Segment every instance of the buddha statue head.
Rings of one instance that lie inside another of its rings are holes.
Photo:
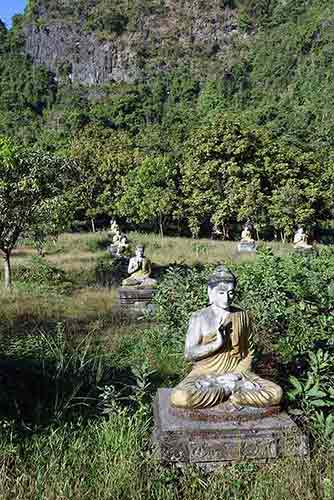
[[[144,245],[139,245],[136,247],[135,254],[138,259],[143,259],[144,257],[145,249]]]
[[[228,309],[232,303],[235,295],[236,284],[237,284],[235,275],[227,268],[223,264],[214,270],[213,274],[209,277],[208,284],[208,292],[210,303],[220,308],[224,309]]]

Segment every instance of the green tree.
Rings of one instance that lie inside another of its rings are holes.
[[[191,136],[186,146],[185,160],[182,172],[182,185],[190,228],[194,236],[198,236],[201,225],[208,222],[227,226],[236,222],[251,219],[256,223],[263,222],[268,190],[267,167],[268,163],[272,161],[267,148],[267,135],[261,132],[242,127],[237,121],[230,119],[223,115],[219,115],[212,123],[195,131]]]
[[[330,168],[324,169],[316,154],[304,153],[296,148],[292,148],[280,143],[264,130],[252,129],[242,126],[234,119],[221,115],[210,124],[195,131],[191,136],[186,147],[185,160],[182,171],[182,183],[189,224],[194,236],[198,235],[201,225],[207,222],[224,225],[232,224],[250,219],[255,225],[258,232],[270,225],[282,233],[284,239],[297,224],[310,224],[322,219],[328,212],[329,200],[328,193],[332,182],[329,174]]]
[[[161,237],[163,237],[165,225],[169,219],[172,219],[177,206],[177,170],[173,160],[169,157],[165,156],[147,157],[138,168],[130,171],[128,175],[124,180],[124,192],[117,205],[119,215],[124,216],[135,223],[146,223],[156,224],[159,228]]]
[[[59,235],[69,230],[74,219],[75,213],[75,203],[71,191],[66,193],[44,201],[42,202],[36,211],[36,215],[26,234],[33,241],[37,251],[40,256],[44,256],[44,249],[49,237],[51,237],[55,244],[59,236]]]
[[[107,129],[94,125],[89,125],[72,141],[68,153],[72,159],[77,160],[80,173],[77,186],[73,194],[77,201],[77,209],[83,211],[84,215],[90,219],[92,230],[95,231],[95,221],[98,216],[105,215],[112,216],[115,212],[115,203],[120,198],[122,191],[122,179],[126,177],[129,171],[137,165],[142,155],[136,148],[130,135],[126,132]]]
[[[39,220],[42,205],[60,195],[69,184],[69,179],[73,178],[72,164],[65,160],[42,153],[31,152],[16,148],[6,138],[0,138],[0,249],[4,257],[5,288],[10,288],[12,283],[11,266],[11,254],[20,236]]]

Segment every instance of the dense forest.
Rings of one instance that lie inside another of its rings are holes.
[[[246,220],[252,221],[259,237],[290,237],[299,223],[311,229],[330,226],[334,211],[334,88],[333,84],[334,2],[326,0],[252,0],[205,2],[191,2],[197,13],[203,13],[192,44],[187,37],[187,24],[194,26],[194,10],[187,11],[190,2],[79,0],[70,2],[30,0],[25,14],[16,16],[10,31],[0,24],[0,134],[7,145],[13,152],[13,162],[26,153],[40,152],[73,161],[78,173],[76,182],[59,205],[70,226],[92,221],[94,226],[114,215],[126,223],[197,236],[210,233],[213,225],[220,226],[227,238]],[[81,25],[80,38],[93,35],[100,43],[121,43],[145,30],[148,36],[139,39],[133,79],[103,81],[100,85],[85,85],[75,80],[65,59],[56,69],[47,64],[37,64],[27,50],[27,32],[49,32],[56,25]],[[145,23],[148,19],[162,35],[160,17],[179,27],[170,38],[155,44]],[[224,22],[233,36],[208,42],[208,24]],[[178,25],[178,15],[182,15],[183,22]],[[197,42],[203,32],[204,43]],[[52,217],[59,222],[59,212]]]

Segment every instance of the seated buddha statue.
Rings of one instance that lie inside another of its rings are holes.
[[[150,278],[151,272],[151,263],[149,259],[145,257],[144,252],[144,246],[142,245],[137,246],[135,256],[130,259],[128,267],[128,273],[130,276],[124,280],[123,279],[122,285],[127,287],[131,286],[135,287],[151,287],[156,285],[156,280]]]
[[[244,227],[244,228],[241,234],[241,241],[247,242],[254,243],[254,239],[252,237],[251,226],[247,223]]]
[[[302,227],[299,227],[294,236],[294,248],[297,249],[301,248],[304,249],[312,249],[312,244],[311,246],[308,242],[308,235],[304,230]]]
[[[195,313],[191,317],[185,343],[185,359],[193,363],[191,371],[187,377],[172,391],[171,400],[172,406],[185,409],[195,409],[208,408],[227,401],[237,408],[248,406],[261,408],[278,405],[282,397],[282,390],[277,384],[264,379],[252,372],[252,363],[254,349],[250,319],[246,311],[232,305],[236,287],[236,277],[224,266],[219,266],[209,279],[208,290],[210,306]]]

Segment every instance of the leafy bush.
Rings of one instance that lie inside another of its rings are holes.
[[[96,267],[95,268],[96,282],[101,286],[107,287],[111,287],[119,284],[127,275],[128,258],[120,257],[112,258],[108,256],[103,256],[97,259]]]
[[[35,256],[30,259],[30,265],[21,265],[14,270],[14,279],[18,281],[29,285],[32,284],[52,288],[57,288],[57,291],[69,291],[73,285],[66,274],[63,270],[51,265],[48,261],[40,257]]]
[[[329,352],[323,352],[321,349],[316,352],[309,352],[309,366],[305,375],[300,377],[291,376],[289,380],[292,386],[288,393],[288,397],[290,401],[296,404],[304,410],[309,413],[317,409],[324,409],[331,410],[334,406],[334,356],[330,356]]]
[[[334,446],[334,417],[333,413],[334,403],[334,355],[319,349],[317,352],[309,352],[305,374],[301,374],[298,378],[294,376],[290,376],[289,381],[291,386],[287,393],[288,398],[291,406],[290,413],[297,415],[304,415],[308,422],[312,434],[318,445],[330,446]]]
[[[252,317],[258,346],[266,347],[269,339],[270,350],[274,347],[286,361],[293,360],[298,355],[304,354],[318,342],[328,342],[334,339],[334,296],[333,292],[334,276],[334,262],[332,250],[321,251],[319,256],[304,257],[296,255],[284,257],[275,257],[265,249],[260,251],[254,263],[244,263],[230,265],[238,279],[238,292],[236,302],[249,311]],[[193,312],[207,305],[207,279],[214,266],[196,266],[192,268],[184,266],[170,267],[158,288],[155,298],[158,320],[183,343],[189,318]]]
[[[188,322],[192,313],[197,310],[207,305],[207,280],[210,273],[213,269],[213,266],[209,266],[197,265],[193,267],[177,265],[169,268],[165,274],[163,280],[159,285],[154,298],[154,301],[157,306],[157,319],[168,329],[172,332],[178,332],[182,343]]]
[[[292,359],[298,354],[306,353],[317,342],[322,341],[326,342],[334,338],[334,317],[331,313],[334,309],[334,297],[332,291],[334,279],[333,251],[322,251],[319,256],[305,257],[298,256],[293,254],[287,257],[276,257],[263,253],[259,255],[254,265],[244,264],[235,268],[239,279],[239,296],[241,305],[252,313],[258,339],[267,334],[273,335],[279,351],[286,360]]]

